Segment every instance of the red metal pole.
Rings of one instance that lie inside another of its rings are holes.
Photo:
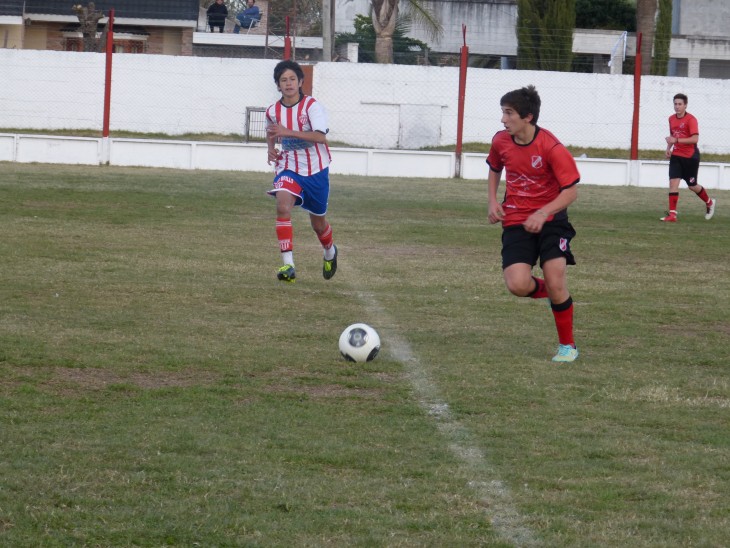
[[[630,160],[638,160],[639,117],[640,109],[641,70],[642,60],[641,51],[642,33],[637,34],[634,79],[634,102],[632,126],[631,147]]]
[[[291,59],[291,49],[290,26],[290,17],[286,15],[286,30],[284,42],[284,60],[288,60]]]
[[[108,30],[106,38],[106,60],[105,83],[104,104],[103,127],[103,137],[109,137],[110,115],[111,81],[112,75],[113,36],[114,8],[112,8],[109,13],[109,17]]]
[[[459,87],[457,119],[457,128],[455,158],[455,177],[461,177],[461,162],[462,156],[463,134],[465,100],[466,82],[468,63],[469,49],[466,43],[466,25],[462,23],[463,43],[460,52],[461,57],[460,60]]]

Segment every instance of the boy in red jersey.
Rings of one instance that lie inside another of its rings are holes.
[[[573,302],[567,287],[567,264],[574,265],[575,261],[570,249],[570,241],[576,234],[568,220],[567,207],[577,199],[577,187],[580,177],[575,161],[567,149],[548,131],[536,125],[542,101],[533,85],[506,93],[501,99],[502,116],[501,121],[505,128],[495,134],[487,160],[490,170],[488,180],[489,205],[488,218],[490,223],[502,222],[502,261],[504,280],[509,291],[518,297],[549,298],[558,334],[559,344],[557,353],[551,360],[558,362],[572,362],[579,356],[573,334]],[[503,169],[505,170],[506,190],[503,202],[498,202],[497,193]],[[545,280],[532,276],[532,270],[539,258]]]
[[[332,229],[325,217],[328,205],[330,152],[327,144],[328,122],[325,108],[312,97],[304,95],[301,89],[304,79],[304,74],[299,64],[293,61],[286,60],[278,63],[274,70],[274,80],[282,96],[278,102],[268,107],[266,114],[267,130],[268,162],[275,164],[275,175],[272,189],[267,192],[276,198],[276,229],[283,265],[278,269],[277,278],[283,282],[294,283],[296,277],[293,255],[293,229],[291,219],[291,212],[294,206],[300,206],[309,212],[311,225],[324,249],[323,277],[328,280],[334,276],[337,269],[337,249],[333,242]],[[281,147],[281,151],[276,148],[277,142]]]
[[[700,153],[697,145],[699,137],[698,121],[694,116],[686,111],[688,100],[686,95],[679,93],[674,96],[673,101],[675,113],[669,117],[669,125],[670,135],[666,137],[666,157],[670,160],[669,167],[669,214],[659,219],[664,222],[677,222],[677,205],[679,197],[679,186],[682,179],[686,181],[689,188],[705,203],[706,209],[705,219],[709,220],[713,217],[717,200],[709,197],[703,187],[697,183],[697,177],[700,161]]]

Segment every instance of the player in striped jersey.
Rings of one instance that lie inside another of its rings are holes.
[[[574,265],[575,261],[570,248],[570,241],[576,234],[568,219],[567,207],[577,199],[577,187],[580,177],[575,161],[569,152],[553,134],[537,125],[541,103],[540,97],[533,85],[506,93],[501,99],[502,116],[501,121],[505,128],[495,134],[486,160],[489,167],[488,186],[488,218],[490,223],[502,222],[502,262],[504,281],[509,291],[518,297],[549,298],[558,334],[559,346],[553,362],[573,362],[578,356],[573,330],[573,301],[567,286],[567,265]],[[503,169],[505,171],[506,189],[503,202],[498,200],[497,193]],[[539,259],[544,279],[533,276],[531,271]]]
[[[323,277],[328,280],[333,277],[337,269],[337,249],[333,242],[332,229],[325,216],[328,204],[330,151],[327,143],[328,123],[326,111],[319,101],[302,93],[304,74],[300,64],[286,59],[277,64],[274,70],[274,79],[282,98],[266,110],[268,162],[275,165],[275,175],[272,189],[267,192],[276,198],[276,229],[283,265],[277,272],[278,279],[292,284],[296,277],[293,255],[293,231],[291,213],[294,206],[300,206],[310,214],[310,223],[324,249]]]

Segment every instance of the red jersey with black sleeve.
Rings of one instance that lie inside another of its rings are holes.
[[[695,135],[699,135],[698,120],[691,114],[686,112],[680,119],[675,113],[669,117],[669,125],[670,133],[673,137],[680,138],[686,138]],[[690,159],[694,154],[697,146],[696,144],[689,144],[675,143],[672,150],[672,155]]]
[[[502,206],[505,214],[502,223],[503,227],[522,224],[531,214],[556,198],[562,190],[579,183],[580,177],[574,158],[552,133],[538,126],[533,139],[530,143],[523,145],[515,143],[511,135],[505,130],[495,133],[486,161],[492,171],[500,173],[505,169],[506,189]],[[553,214],[547,220],[567,218],[567,209]]]

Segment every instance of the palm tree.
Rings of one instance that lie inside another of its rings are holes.
[[[637,33],[642,35],[642,41],[640,51],[642,56],[641,75],[650,74],[652,61],[652,52],[654,41],[658,0],[637,0],[636,5]]]
[[[375,57],[377,63],[388,64],[393,62],[393,37],[399,16],[399,0],[371,0],[373,26],[376,34],[375,47]],[[441,23],[435,19],[432,13],[417,0],[407,0],[404,9],[408,18],[415,24],[422,24],[433,40],[442,34],[443,30]]]

